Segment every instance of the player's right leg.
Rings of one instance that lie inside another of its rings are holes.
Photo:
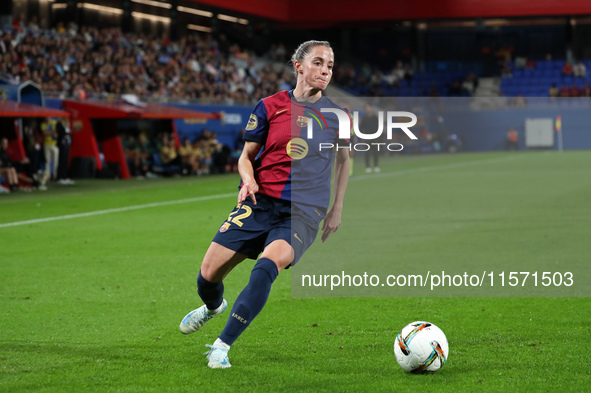
[[[204,303],[204,305],[192,311],[185,316],[181,322],[179,328],[183,334],[188,334],[193,333],[199,330],[208,321],[214,317],[224,312],[227,308],[227,302],[223,297],[224,288],[223,284],[223,280],[232,269],[246,258],[246,256],[230,249],[217,243],[212,242],[203,260],[197,281],[198,293]]]
[[[267,301],[272,285],[280,271],[289,265],[293,259],[294,253],[289,243],[283,239],[276,239],[266,246],[261,256],[255,265],[251,273],[248,285],[243,290],[237,298],[225,327],[219,337],[212,345],[208,345],[211,349],[207,352],[208,364],[209,368],[226,368],[231,367],[228,356],[228,352],[235,341],[246,329],[252,321],[262,310]]]

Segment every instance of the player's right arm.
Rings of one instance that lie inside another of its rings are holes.
[[[241,155],[238,162],[238,168],[243,184],[238,195],[238,204],[242,203],[246,198],[246,197],[250,195],[255,205],[257,204],[255,195],[259,188],[254,176],[254,161],[261,148],[262,145],[256,142],[246,141]]]
[[[243,139],[245,143],[243,150],[238,162],[238,169],[242,179],[243,184],[238,195],[238,204],[242,203],[246,197],[250,195],[255,205],[257,204],[255,194],[259,189],[254,176],[254,162],[257,155],[265,143],[269,129],[269,124],[267,116],[267,111],[264,100],[260,100],[255,107],[249,118],[245,131]]]

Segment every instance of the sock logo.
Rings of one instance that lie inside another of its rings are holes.
[[[235,313],[232,313],[232,317],[236,318],[238,321],[244,324],[247,324],[248,322],[247,320],[241,317]]]

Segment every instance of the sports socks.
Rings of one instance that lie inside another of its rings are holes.
[[[217,338],[215,342],[213,344],[214,347],[220,347],[226,350],[229,350],[231,346],[221,340],[220,338]]]
[[[200,271],[197,280],[198,293],[202,300],[205,304],[208,310],[215,310],[222,304],[223,300],[224,287],[223,282],[215,283],[210,282],[203,277]]]
[[[237,298],[225,327],[219,337],[225,344],[231,346],[240,335],[250,324],[253,319],[260,313],[267,301],[272,285],[278,274],[277,267],[273,261],[267,258],[262,258],[257,261],[252,271],[249,282]]]

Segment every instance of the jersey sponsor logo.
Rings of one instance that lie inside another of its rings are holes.
[[[229,228],[231,224],[230,222],[226,222],[220,227],[219,232],[226,232]]]
[[[286,149],[287,153],[292,159],[297,160],[303,159],[308,153],[309,148],[307,143],[304,139],[300,138],[294,138],[288,142]]]
[[[257,127],[258,123],[258,120],[255,114],[251,114],[246,127],[246,130],[253,130]]]
[[[287,111],[287,109],[283,109],[283,110],[276,111],[275,115],[277,115],[286,111]]]

